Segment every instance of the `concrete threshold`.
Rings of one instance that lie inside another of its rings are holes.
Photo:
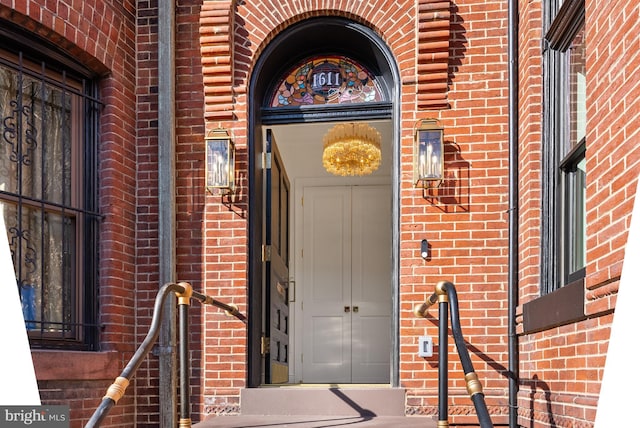
[[[309,385],[286,386],[242,389],[240,395],[242,415],[290,415],[294,416],[315,415],[359,417],[405,416],[405,388],[374,387],[367,385],[350,385],[346,387],[341,387],[337,385]]]
[[[437,428],[437,423],[433,417],[421,416],[311,416],[307,415],[301,416],[250,415],[241,415],[233,416],[210,416],[204,421],[195,425],[194,428],[263,428],[274,427],[307,428],[349,427],[356,428],[394,427],[405,428]]]
[[[270,385],[258,388],[245,388],[241,390],[240,398],[242,415],[211,415],[204,421],[193,426],[199,428],[253,428],[266,427],[315,428],[342,427],[363,428],[385,427],[416,428],[437,428],[437,422],[433,416],[405,416],[405,388],[393,388],[387,384],[285,384],[281,385]]]

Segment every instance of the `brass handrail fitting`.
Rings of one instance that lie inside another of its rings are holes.
[[[185,289],[181,292],[177,291],[175,293],[178,299],[178,305],[190,305],[190,301],[193,294],[193,288],[190,283],[184,282],[180,282],[177,284]]]
[[[228,316],[234,317],[238,317],[238,316],[240,313],[238,308],[237,305],[233,304],[231,304],[227,305],[231,307],[231,309],[229,310],[225,310],[225,314]]]
[[[430,307],[437,303],[448,303],[449,301],[446,286],[451,283],[447,281],[439,281],[436,286],[434,293],[431,294],[425,302],[421,304],[417,304],[414,308],[414,315],[419,318],[425,318],[428,310]]]
[[[210,296],[199,293],[195,291],[193,293],[193,297],[201,301],[202,304],[213,306],[218,308],[224,310],[226,315],[234,317],[246,324],[246,316],[241,313],[236,305],[232,304],[227,304],[219,301],[215,299]]]
[[[179,428],[189,428],[192,426],[192,422],[190,418],[181,418],[179,421]]]
[[[470,397],[472,397],[477,394],[482,394],[483,392],[482,386],[477,374],[474,372],[470,372],[465,374],[465,378],[467,391]]]
[[[424,303],[418,304],[415,306],[414,311],[414,315],[419,318],[425,318],[429,308],[437,302],[437,296],[434,292]]]
[[[449,424],[447,420],[438,420],[437,423],[437,428],[448,428],[449,426]]]
[[[448,303],[449,301],[447,286],[453,286],[452,282],[446,281],[440,281],[436,284],[435,289],[435,293],[438,297],[438,303],[442,303],[444,302]]]
[[[126,377],[118,376],[112,384],[108,388],[103,399],[107,398],[113,400],[114,403],[117,403],[122,396],[124,395],[125,391],[129,384],[129,381]]]

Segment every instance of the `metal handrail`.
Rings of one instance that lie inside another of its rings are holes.
[[[233,316],[246,324],[246,317],[238,311],[236,306],[223,303],[193,290],[190,284],[185,282],[178,283],[167,283],[161,287],[156,297],[151,325],[145,338],[129,362],[107,391],[100,404],[84,428],[99,428],[110,410],[124,394],[130,380],[151,350],[158,337],[162,320],[164,303],[168,295],[172,292],[176,294],[180,308],[179,315],[180,353],[180,387],[181,395],[180,418],[179,428],[191,427],[189,392],[188,325],[188,308],[191,298],[195,298],[203,304],[214,306],[224,310],[229,316]]]
[[[439,383],[438,390],[438,427],[448,427],[448,350],[448,329],[447,312],[450,307],[451,327],[452,333],[463,369],[465,376],[467,391],[474,405],[481,428],[493,428],[493,424],[490,418],[481,384],[475,371],[465,342],[462,333],[460,323],[457,293],[454,284],[448,281],[439,281],[435,287],[435,291],[424,303],[416,305],[413,312],[417,317],[424,318],[430,306],[439,303],[439,355],[438,379]]]

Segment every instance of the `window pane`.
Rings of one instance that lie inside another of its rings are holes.
[[[77,326],[71,324],[75,322],[76,310],[74,302],[76,281],[72,256],[76,251],[75,219],[71,216],[48,212],[37,207],[7,203],[0,203],[0,212],[4,217],[12,256],[20,290],[24,314],[28,329],[34,329],[65,336]]]
[[[71,205],[71,149],[72,145],[71,118],[71,106],[73,97],[70,93],[3,66],[0,66],[0,112],[2,116],[2,147],[0,151],[0,189],[18,195],[63,205]]]
[[[563,241],[565,266],[564,283],[569,283],[583,275],[583,270],[586,264],[586,251],[585,247],[586,233],[586,162],[584,155],[576,156],[580,152],[579,148],[584,147],[586,131],[586,67],[584,33],[584,25],[574,37],[566,54],[568,62],[567,95],[568,109],[567,113],[568,129],[568,141],[564,146],[566,151],[562,155],[567,157],[562,163],[562,169],[566,175],[565,182],[565,189],[564,226],[565,232]]]
[[[86,211],[83,176],[93,177],[93,171],[84,170],[83,146],[84,127],[95,125],[95,115],[86,113],[97,106],[81,90],[85,85],[63,73],[49,71],[45,63],[36,64],[19,55],[0,51],[3,61],[0,65],[0,212],[5,222],[26,324],[32,347],[57,347],[90,348],[95,336],[83,337],[89,324],[93,324],[93,306],[88,312],[84,305],[85,299],[93,295],[94,278],[86,279],[84,259],[89,260],[89,266],[95,266],[95,255],[89,253],[95,250],[95,242],[85,242],[84,230],[94,231],[96,215]]]
[[[585,138],[586,132],[586,65],[584,35],[584,26],[573,40],[568,52],[569,56],[569,103],[570,145],[569,150],[571,150]]]
[[[569,190],[570,199],[569,204],[568,224],[569,234],[568,241],[570,242],[569,246],[568,263],[568,283],[575,278],[571,276],[586,266],[586,166],[586,160],[583,158],[577,165],[576,170],[570,174],[570,178],[569,182],[571,187]]]
[[[584,279],[586,260],[585,244],[586,240],[586,164],[585,160],[586,146],[586,55],[584,21],[584,0],[546,0],[542,3],[544,8],[545,46],[543,53],[544,88],[543,99],[543,126],[541,228],[541,293],[546,294],[575,281]]]

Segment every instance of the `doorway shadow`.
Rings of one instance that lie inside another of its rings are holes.
[[[368,420],[377,415],[373,411],[363,408],[356,402],[349,397],[336,386],[332,386],[329,390],[331,392],[348,405],[353,409],[358,412],[360,416],[364,418],[364,420]]]

